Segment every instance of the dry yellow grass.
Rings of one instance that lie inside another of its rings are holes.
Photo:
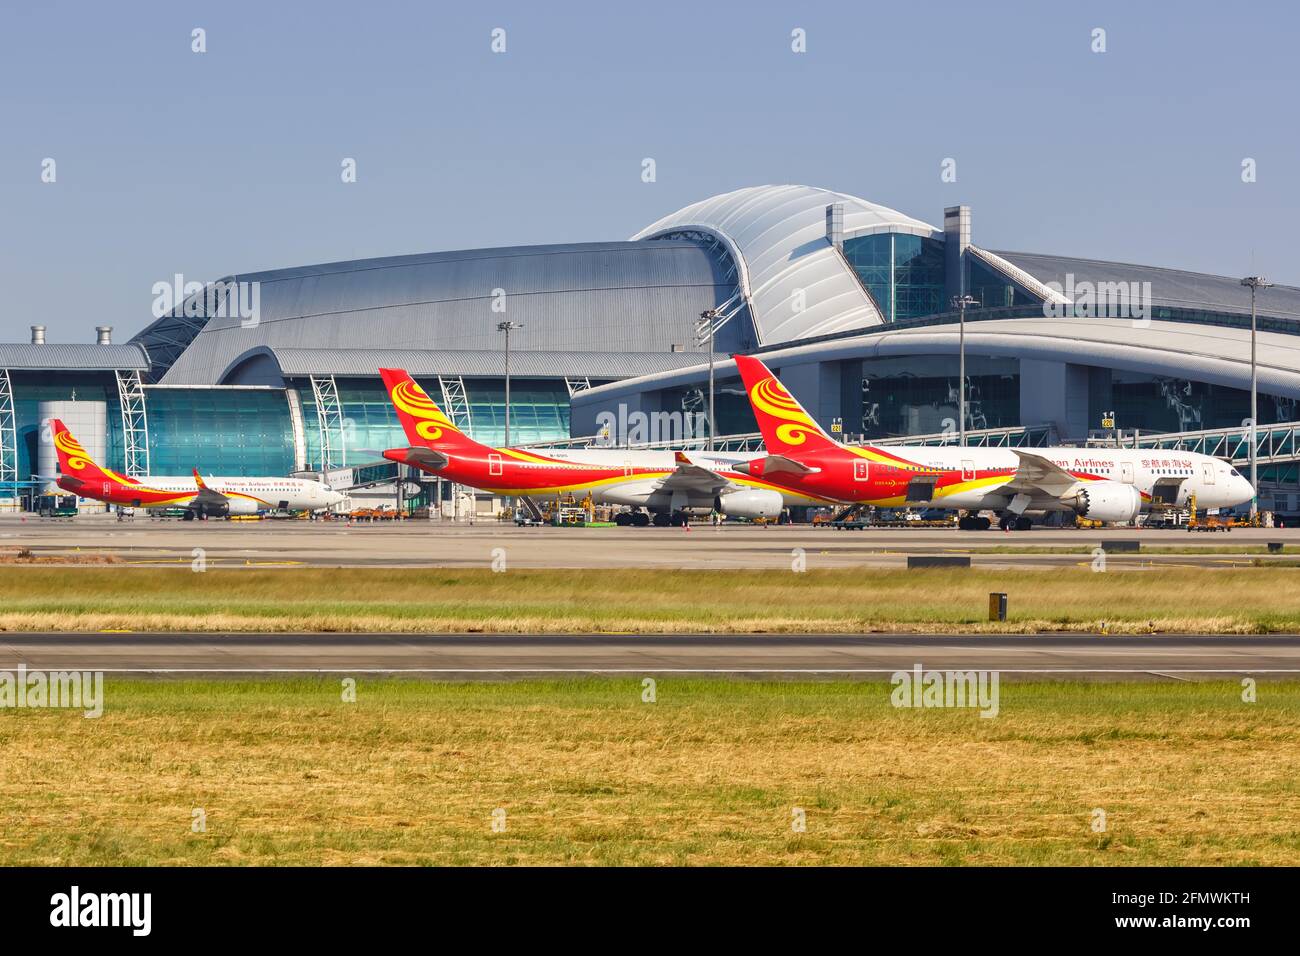
[[[89,567],[72,569],[0,568],[0,630],[478,631],[500,632],[675,631],[711,632],[1058,631],[1263,633],[1300,630],[1300,571],[1287,568],[1210,569],[1178,568],[1139,573],[1097,574],[1078,568],[1009,571],[856,569],[807,571],[519,570],[497,575],[488,570],[409,569],[189,570]],[[999,625],[987,623],[987,594],[994,590],[1010,592],[1010,620]]]
[[[1295,864],[1300,861],[1300,683],[1262,683],[1257,703],[1243,703],[1238,684],[1002,684],[1000,716],[982,720],[972,711],[894,710],[886,684],[814,684],[660,680],[655,703],[645,703],[636,680],[469,685],[361,680],[356,703],[343,703],[338,681],[147,683],[109,680],[104,717],[92,721],[67,712],[0,711],[0,863],[9,864],[1140,864]],[[795,807],[806,811],[806,833],[791,829]],[[192,832],[194,809],[206,812],[206,832]],[[1105,833],[1091,829],[1095,809],[1107,813]],[[491,828],[497,808],[505,810],[505,832]]]
[[[48,556],[36,555],[26,548],[18,549],[0,549],[0,565],[11,565],[21,567],[39,565],[60,567],[68,565],[114,565],[122,563],[123,559],[118,556],[109,554],[59,556]]]

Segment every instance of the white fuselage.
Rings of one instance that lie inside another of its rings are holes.
[[[207,488],[229,499],[231,514],[253,514],[272,510],[311,511],[325,509],[342,501],[344,496],[318,481],[284,477],[218,477],[203,478]],[[193,476],[148,476],[138,478],[142,488],[184,496],[198,496],[198,484]],[[185,507],[184,502],[170,501],[153,502],[142,497],[139,506],[149,508]],[[119,486],[119,493],[130,497],[130,486]]]
[[[531,450],[539,455],[582,466],[621,469],[628,475],[626,479],[588,488],[576,487],[574,491],[590,493],[594,502],[637,507],[646,506],[663,494],[660,483],[677,469],[676,452],[648,449],[570,448],[536,448]],[[731,452],[692,450],[687,453],[692,464],[718,472],[739,488],[771,490],[781,495],[785,507],[826,504],[828,499],[786,488],[734,471],[736,464],[764,457],[766,452]],[[697,499],[687,495],[688,500],[678,497],[679,506],[708,509],[712,504],[712,495]],[[548,466],[544,463],[535,466],[544,473]],[[516,467],[530,467],[526,464],[514,463]]]
[[[1148,504],[1156,496],[1171,505],[1186,506],[1194,494],[1198,508],[1226,508],[1247,502],[1254,496],[1249,481],[1229,463],[1195,452],[1155,449],[1129,449],[1070,447],[1024,448],[1025,452],[1044,458],[1080,480],[1084,486],[1093,481],[1111,481],[1134,487]],[[939,496],[932,502],[935,507],[996,510],[1006,507],[1014,492],[1004,487],[1016,478],[1022,462],[1012,449],[948,446],[880,446],[881,451],[895,454],[925,467],[962,472],[963,477],[982,476],[987,480],[959,484],[951,494]],[[1069,510],[1060,501],[1046,496],[1035,496],[1027,510]]]

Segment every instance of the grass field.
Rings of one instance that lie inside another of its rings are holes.
[[[1300,683],[1261,683],[1257,703],[1243,703],[1238,684],[1002,684],[999,716],[983,720],[972,710],[895,710],[887,683],[763,683],[661,679],[649,704],[638,680],[461,684],[361,680],[353,703],[344,703],[337,679],[254,682],[131,682],[109,679],[99,720],[64,711],[0,711],[0,864],[1137,864],[1300,864]],[[796,807],[806,814],[806,832],[793,832]],[[1106,812],[1105,832],[1093,832],[1096,809]],[[206,832],[194,832],[195,809],[205,813]],[[504,832],[493,832],[493,812],[504,810]]]
[[[1079,568],[1031,570],[931,570],[859,569],[806,571],[518,570],[497,574],[487,570],[407,569],[185,570],[106,567],[52,568],[0,568],[0,630],[157,630],[519,632],[690,632],[1058,631],[1263,633],[1300,630],[1300,589],[1295,568],[1175,569],[1129,573],[1095,573]],[[1009,621],[992,625],[986,620],[988,592],[1009,592]]]

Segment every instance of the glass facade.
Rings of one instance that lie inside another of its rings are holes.
[[[844,243],[844,255],[875,300],[887,322],[916,318],[944,311],[945,293],[944,243],[940,240],[904,234],[880,233],[846,239]]]
[[[336,385],[346,433],[347,463],[353,465],[379,459],[382,450],[408,444],[386,391],[378,380],[337,378]],[[511,377],[511,445],[527,444],[568,439],[570,404],[565,382]],[[471,437],[486,445],[504,444],[505,404],[504,379],[466,379],[464,383],[471,416]],[[321,458],[319,422],[313,390],[307,383],[297,389],[302,404],[308,466],[319,469]],[[419,383],[437,404],[444,404],[438,379],[422,378]]]
[[[77,400],[106,402],[107,415],[107,448],[112,467],[120,468],[124,457],[121,415],[115,375],[111,372],[68,372],[11,370],[10,375],[14,393],[14,408],[17,436],[17,473],[20,480],[26,480],[37,468],[40,433],[38,406],[43,401]]]
[[[294,468],[292,427],[285,392],[277,388],[169,388],[147,387],[146,392],[151,473],[159,475],[186,475],[196,466],[202,473],[226,476],[288,475]]]
[[[1240,427],[1250,416],[1250,391],[1183,379],[1099,368],[1094,368],[1090,383],[1089,417],[1091,422],[1099,423],[1103,411],[1114,410],[1118,427],[1153,432],[1176,432]],[[1296,421],[1300,416],[1296,399],[1261,394],[1258,401],[1259,425]]]
[[[981,308],[1041,307],[1041,299],[1026,293],[1003,275],[971,255],[968,259],[969,266],[968,279],[969,294],[979,302]]]
[[[958,356],[919,356],[871,359],[846,363],[843,372],[846,432],[858,431],[869,439],[938,433],[956,427],[959,411]],[[1020,424],[1020,381],[1018,360],[1010,358],[967,356],[967,429],[1010,427]]]
[[[510,440],[511,445],[529,444],[569,438],[570,407],[568,391],[563,381],[543,379],[526,379],[511,377]],[[502,445],[505,438],[505,395],[504,380],[467,379],[465,385],[470,411],[474,439],[485,444]],[[437,402],[441,403],[437,380],[422,383]]]
[[[343,418],[348,466],[383,460],[380,453],[387,448],[405,447],[407,443],[387,393],[380,381],[373,379],[353,379],[337,378],[336,387]],[[302,408],[307,467],[315,471],[322,467],[319,417],[311,384],[304,383],[297,388]],[[422,382],[435,401],[440,400],[436,383]],[[335,460],[334,465],[339,466],[343,462]]]
[[[757,432],[758,426],[741,379],[737,376],[715,378],[714,393],[714,413],[718,435],[745,434]],[[702,432],[697,430],[693,434],[707,434],[708,410],[708,387],[706,381],[698,385],[684,386],[663,390],[660,395],[660,407],[667,412],[681,412],[704,417],[691,420],[702,422]]]

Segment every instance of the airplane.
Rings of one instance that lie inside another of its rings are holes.
[[[739,518],[774,518],[788,505],[831,504],[826,498],[779,486],[762,478],[741,473],[736,466],[754,454],[696,454],[668,451],[616,449],[534,449],[489,447],[473,440],[458,428],[404,369],[379,369],[411,447],[383,450],[384,457],[502,497],[552,497],[575,492],[590,493],[593,501],[628,506],[636,510],[614,516],[617,525],[685,526],[691,514],[707,514],[715,510]]]
[[[344,495],[315,480],[273,477],[202,477],[196,468],[192,477],[154,476],[128,477],[102,467],[94,462],[63,422],[57,418],[50,421],[60,472],[56,484],[64,490],[79,496],[128,507],[185,509],[185,519],[255,514],[271,510],[310,511],[325,509],[344,501]]]
[[[995,510],[1002,530],[1028,530],[1034,517],[1062,511],[1106,523],[1128,523],[1153,506],[1186,506],[1194,494],[1198,508],[1226,508],[1250,501],[1254,494],[1250,482],[1233,466],[1210,456],[1182,450],[1051,447],[1030,449],[959,446],[855,446],[841,444],[826,434],[759,358],[734,356],[769,454],[735,466],[781,487],[850,504],[898,507],[909,505],[967,511],[958,520],[962,530],[985,530],[992,522],[978,515],[981,510]]]

